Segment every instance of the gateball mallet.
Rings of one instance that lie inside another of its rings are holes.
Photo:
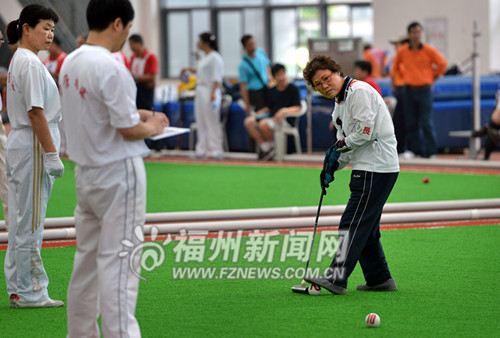
[[[318,207],[314,226],[312,239],[311,241],[309,253],[304,274],[304,277],[301,283],[301,285],[298,285],[292,286],[292,292],[296,293],[305,294],[309,294],[308,289],[306,285],[305,278],[307,275],[308,268],[311,257],[314,241],[318,223],[321,208],[322,204],[323,196],[326,195],[326,191],[325,187],[322,187],[322,189]]]

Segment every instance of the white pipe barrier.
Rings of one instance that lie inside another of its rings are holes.
[[[214,220],[255,218],[253,219],[266,218],[315,216],[317,211],[317,206],[309,207],[292,207],[270,208],[242,209],[222,210],[179,212],[155,213],[150,213],[146,215],[146,223],[186,222],[193,221],[207,221]],[[462,200],[444,201],[424,202],[392,203],[386,204],[383,210],[383,213],[441,210],[477,209],[478,208],[500,208],[500,198],[495,199],[482,199]],[[63,217],[59,218],[47,218],[44,225],[45,229],[52,228],[70,227],[74,226],[74,217]],[[323,206],[321,210],[321,216],[332,215],[340,215],[344,210],[345,206],[341,205],[334,206]],[[0,220],[0,230],[5,230],[5,222]]]
[[[163,224],[145,225],[144,232],[149,235],[153,226],[157,228],[159,234],[169,234],[178,233],[182,230],[187,232],[192,231],[217,231],[222,230],[227,231],[248,230],[281,229],[312,227],[314,224],[314,217],[295,217],[291,218],[271,219],[246,220],[232,221],[175,223]],[[381,220],[381,224],[408,223],[440,221],[465,220],[496,218],[500,218],[500,209],[469,209],[471,210],[449,211],[440,211],[401,213],[383,214]],[[341,216],[327,216],[319,218],[318,226],[323,227],[339,226]]]
[[[196,222],[149,224],[144,227],[144,234],[150,234],[153,226],[157,228],[159,234],[168,234],[179,233],[182,229],[188,233],[191,231],[217,231],[221,230],[226,231],[251,230],[281,229],[311,227],[314,222],[314,217],[292,217],[288,218],[266,219],[238,220],[229,220]],[[400,212],[383,214],[381,220],[381,224],[428,222],[485,219],[491,219],[500,218],[500,209],[496,208],[494,209],[477,209],[455,210],[435,211],[413,212]],[[65,239],[75,239],[75,228],[61,228],[59,229],[44,229],[44,240]],[[318,226],[338,226],[340,220],[340,216],[326,216],[319,219]],[[0,233],[0,243],[6,243],[8,240],[8,233]]]

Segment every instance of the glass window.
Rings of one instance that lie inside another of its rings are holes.
[[[284,63],[290,76],[299,76],[309,57],[308,40],[312,38],[322,38],[322,32],[326,31],[326,38],[360,38],[366,43],[373,43],[373,10],[371,6],[372,0],[160,0],[167,22],[167,31],[164,36],[168,42],[164,57],[168,63],[165,71],[170,76],[176,77],[181,67],[195,65],[195,52],[199,33],[214,29],[215,24],[220,53],[223,57],[225,66],[225,77],[238,77],[238,68],[243,52],[240,40],[242,35],[251,34],[255,39],[259,47],[263,48],[272,61]],[[325,13],[327,18],[326,27],[322,27],[322,17]],[[271,27],[267,26],[269,17]],[[326,13],[320,12],[326,9]]]
[[[264,0],[215,0],[215,6],[224,7],[241,7],[264,5]]]
[[[302,77],[302,71],[305,67],[309,59],[308,40],[311,38],[317,38],[321,37],[320,8],[313,6],[315,7],[302,7],[298,9],[299,22],[298,39],[298,47],[295,53],[296,65],[296,71],[299,72],[293,75],[300,78]]]
[[[210,14],[209,10],[193,10],[191,13],[191,22],[192,42],[191,40],[192,51],[197,51],[197,43],[199,39],[199,35],[204,32],[207,32],[211,30],[210,21]],[[190,65],[194,67],[194,64]]]
[[[373,42],[373,9],[369,6],[353,6],[352,9],[352,33],[353,37],[361,37],[364,42]]]
[[[237,78],[238,76],[238,68],[242,55],[242,48],[240,40],[242,35],[241,23],[242,17],[242,13],[239,11],[222,11],[218,13],[218,31],[219,51],[224,61],[224,77]]]
[[[318,7],[302,7],[298,9],[299,23],[299,46],[307,46],[308,39],[312,38],[316,38],[320,37],[321,33],[320,15],[320,11]]]
[[[269,0],[269,4],[272,5],[300,5],[315,4],[319,4],[320,2],[320,0]]]
[[[190,45],[190,41],[189,30],[184,28],[189,26],[189,16],[188,12],[172,12],[168,14],[167,30],[168,42],[167,50],[168,56],[168,73],[170,77],[175,77],[179,75],[182,68],[191,64],[193,64],[190,53],[191,50]]]
[[[287,73],[293,77],[295,77],[297,72],[296,67],[296,49],[298,44],[297,31],[297,15],[295,9],[277,9],[272,11],[271,21],[272,29],[272,48],[273,52],[272,63],[281,63],[287,68]]]
[[[371,3],[374,1],[372,0],[348,0],[350,1],[342,0],[325,0],[326,4],[338,4],[336,3],[344,4],[348,2],[349,4],[364,3],[362,4]]]
[[[258,45],[263,48],[266,52],[267,35],[265,30],[264,9],[243,9],[244,21],[244,27],[242,35],[249,34],[253,36]]]
[[[327,10],[328,16],[328,28],[327,26],[328,37],[336,38],[351,37],[350,11],[350,6],[346,5],[334,5],[332,6],[328,6]]]
[[[164,8],[184,8],[203,7],[208,7],[209,5],[209,0],[162,0],[161,3],[161,7]]]

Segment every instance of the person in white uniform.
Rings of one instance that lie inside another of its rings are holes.
[[[9,186],[9,219],[8,248],[6,253],[4,270],[11,307],[18,308],[43,307],[55,307],[62,306],[64,302],[50,299],[47,289],[49,282],[40,254],[47,205],[55,178],[63,175],[64,167],[58,155],[60,140],[58,124],[61,119],[60,102],[57,86],[52,77],[37,55],[40,50],[47,50],[52,42],[55,23],[58,21],[58,16],[53,10],[40,5],[29,5],[23,9],[18,20],[10,22],[7,28],[7,37],[11,45],[20,40],[20,45],[13,57],[8,70],[7,105],[12,130],[6,143],[6,161]]]
[[[224,158],[223,147],[223,135],[222,126],[220,122],[221,104],[221,87],[223,79],[223,74],[224,64],[221,56],[217,51],[217,44],[215,35],[209,32],[200,34],[197,46],[204,53],[198,62],[197,68],[183,68],[181,72],[190,71],[197,74],[195,97],[195,118],[197,125],[197,141],[195,149],[195,154],[196,158],[205,158],[210,151],[215,160]]]
[[[2,204],[3,211],[6,228],[8,231],[8,184],[6,172],[5,151],[6,140],[7,140],[5,127],[0,116],[0,196]],[[0,88],[4,88],[7,78],[7,69],[3,67],[0,67]],[[2,96],[0,91],[0,112],[3,112],[4,109]],[[2,45],[3,36],[0,31],[0,48]]]
[[[149,151],[143,139],[162,132],[168,121],[165,115],[144,110],[138,111],[136,107],[136,87],[132,76],[127,68],[113,58],[111,52],[120,50],[128,35],[134,15],[133,7],[128,0],[90,0],[87,9],[87,20],[90,31],[87,42],[68,56],[61,69],[61,98],[64,126],[67,131],[69,159],[76,163],[75,172],[75,183],[77,198],[75,221],[77,248],[67,299],[68,337],[99,337],[98,317],[100,316],[103,337],[140,337],[140,329],[135,314],[139,280],[132,272],[140,272],[140,254],[130,264],[130,254],[123,258],[120,253],[126,251],[132,252],[133,248],[121,244],[124,239],[137,245],[141,244],[134,231],[138,226],[141,231],[145,221],[146,197],[146,179],[143,158]]]
[[[320,176],[321,189],[326,195],[326,189],[334,179],[334,172],[343,168],[349,163],[352,167],[351,180],[349,186],[352,193],[339,223],[339,232],[347,235],[343,240],[343,244],[335,255],[327,273],[319,277],[306,276],[305,280],[326,289],[335,294],[346,294],[348,278],[359,260],[366,281],[365,285],[358,285],[357,291],[397,291],[396,284],[390,273],[380,239],[380,221],[383,207],[393,188],[399,174],[399,164],[394,129],[391,117],[386,105],[379,93],[367,83],[346,77],[341,72],[340,65],[328,56],[317,56],[309,62],[303,72],[307,82],[325,97],[336,100],[335,108],[332,115],[337,134],[337,141],[326,153],[323,170]]]

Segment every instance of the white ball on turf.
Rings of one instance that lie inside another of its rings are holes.
[[[309,296],[310,295],[320,295],[321,293],[321,289],[320,287],[313,284],[311,284],[308,289]]]
[[[375,313],[371,313],[367,315],[365,319],[366,324],[370,327],[378,327],[380,324],[380,316]]]

